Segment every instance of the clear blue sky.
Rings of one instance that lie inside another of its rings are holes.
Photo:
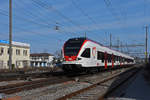
[[[86,32],[88,38],[99,42],[105,45],[109,45],[109,34],[112,33],[112,41],[114,45],[117,44],[118,37],[123,44],[136,44],[141,43],[139,44],[145,43],[145,25],[148,25],[150,29],[150,16],[149,9],[150,11],[149,3],[150,5],[150,0],[12,0],[13,2],[13,41],[23,42],[31,44],[31,52],[44,52],[55,53],[56,50],[60,50],[62,48],[63,44],[68,38],[84,36],[85,32]],[[0,0],[0,40],[8,40],[8,11],[8,0]],[[136,48],[128,48],[132,51],[143,52],[145,47],[138,47]],[[55,30],[55,25],[59,26],[59,30]],[[126,47],[123,49],[127,51]]]

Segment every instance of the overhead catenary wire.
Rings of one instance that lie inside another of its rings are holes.
[[[44,27],[44,28],[49,28],[50,29],[51,26],[47,24],[44,24],[44,23],[40,23],[38,21],[33,21],[34,20],[26,19],[26,18],[21,17],[15,14],[13,14],[17,18],[17,21],[19,19],[19,20],[23,20],[30,23],[30,24],[33,24],[37,26]],[[0,13],[1,15],[8,16],[8,12],[4,10],[0,9]],[[59,32],[62,32],[60,29]],[[70,35],[65,33],[66,35]],[[35,16],[35,17],[37,17]],[[64,32],[63,32],[64,33]]]
[[[53,26],[51,24],[51,27],[49,23],[45,23],[44,21],[44,23],[40,23],[38,19],[38,21],[34,20],[36,21],[30,20],[36,18],[37,17],[35,14],[35,16],[32,14],[33,13],[24,9],[27,13],[29,13],[30,16],[31,14],[33,18],[29,19],[27,19],[23,17],[21,17],[15,14],[13,14],[17,19],[18,21],[18,19],[23,20],[30,23],[31,24],[36,24],[34,25],[46,28],[50,28],[49,29]],[[0,9],[1,12],[0,13],[1,15],[8,16],[8,12],[2,9]],[[64,33],[65,32],[66,35],[70,35],[68,34],[66,34],[67,32],[61,30],[59,30],[59,32]],[[20,1],[21,1],[22,0],[20,0]],[[18,5],[17,4],[17,6],[18,6]],[[39,13],[39,15],[40,15],[40,14]],[[55,23],[55,22],[54,21],[54,23]]]
[[[36,35],[39,34],[37,35],[45,38],[49,38],[50,37],[46,37],[42,34],[38,32],[33,31],[21,28],[17,26],[13,26],[14,28],[18,30],[23,31],[23,33],[28,33],[26,32],[31,33]],[[8,12],[4,10],[0,9],[0,11],[2,11],[2,15],[5,16],[9,17],[8,16]],[[17,18],[24,19],[25,21],[27,20],[21,17],[18,17],[15,13],[15,16],[17,16]],[[7,26],[9,25],[7,24],[2,24]],[[1,12],[0,13],[1,16]],[[30,23],[31,23],[31,22],[30,21]],[[35,23],[34,22],[34,24],[35,24]],[[58,40],[59,40],[59,39],[58,38]]]
[[[48,24],[45,23],[41,23],[37,21],[33,22],[34,24],[39,25],[39,26],[46,27],[46,28],[50,28],[50,26]],[[55,11],[54,9],[56,8],[52,7],[53,10]],[[31,20],[28,21],[28,22],[32,23],[32,22],[30,22]],[[44,24],[44,25],[39,25],[39,24]],[[85,30],[85,29],[83,29],[83,27],[82,27],[82,30]],[[55,9],[60,12],[59,10]],[[25,18],[23,20],[25,20],[26,21]],[[17,16],[16,18],[18,18]],[[61,31],[60,29],[59,31]],[[34,16],[31,19],[33,18]],[[29,14],[30,15],[30,13]],[[74,21],[73,22],[74,23]],[[35,22],[37,22],[35,23]],[[48,8],[47,8],[48,9]],[[54,8],[54,9],[53,9]],[[39,14],[40,15],[40,14]],[[18,15],[17,15],[18,16]],[[35,16],[36,17],[36,16]],[[63,18],[64,18],[64,17]],[[67,18],[68,18],[68,17]],[[20,19],[20,18],[19,19]],[[33,21],[33,20],[32,20]],[[76,23],[75,23],[76,24]],[[78,26],[77,26],[78,27]]]
[[[78,5],[77,4],[74,0],[71,0],[72,4],[79,10],[80,10],[81,13],[89,19],[92,23],[97,24],[97,22],[95,22],[95,20],[90,16]],[[76,1],[77,1],[78,0],[76,0]]]
[[[123,15],[123,13],[121,14],[117,13],[113,6],[111,1],[109,0],[103,0],[106,6],[114,18],[118,21],[119,21],[119,23],[123,25],[124,24],[126,23],[121,23],[122,20],[120,15],[124,16]],[[118,51],[119,49],[119,44],[118,46]],[[124,20],[125,20],[125,19],[124,18]],[[117,39],[117,41],[118,41],[118,40]],[[121,41],[121,43],[122,43],[122,42]]]
[[[38,14],[35,15],[35,10],[34,13],[33,12],[31,12],[31,10],[25,9],[22,8],[24,12],[25,11],[25,14],[27,14],[28,16],[30,16],[35,19],[35,18],[38,18],[38,22],[41,22],[46,24],[50,26],[54,25],[54,20],[53,23],[49,23],[49,22],[52,22],[52,20],[48,21],[46,19],[44,16],[42,16],[42,14],[38,12]],[[18,7],[19,6],[22,7],[23,5],[26,5],[25,2],[23,0],[19,0],[20,2],[15,2],[15,5]],[[33,9],[32,10],[33,10]]]
[[[72,3],[81,13],[91,21],[91,23],[96,25],[95,27],[97,27],[97,21],[96,23],[95,20],[90,16],[88,16],[90,15],[86,13],[75,1],[76,0],[71,0]],[[95,32],[94,33],[101,36],[99,33]],[[107,41],[103,39],[106,43]],[[89,26],[88,28],[90,28]],[[97,36],[96,38],[98,38]],[[99,27],[98,26],[98,28],[99,28]],[[101,37],[101,39],[102,39],[102,38]]]
[[[19,27],[13,26],[15,29],[23,31],[23,33],[28,33],[30,36],[30,32],[31,33],[35,35],[39,34],[37,35],[45,38],[50,38],[44,35],[39,32],[31,31],[27,29],[24,29]],[[3,11],[2,14],[7,17],[8,17],[8,12],[3,10],[1,11]],[[26,37],[19,37],[24,39],[22,40],[30,40],[30,38],[26,39],[24,38]],[[56,40],[60,40],[60,38],[58,37],[56,37]],[[7,27],[8,25],[9,24],[5,24]],[[4,24],[1,23],[3,26]],[[16,16],[18,15],[14,15]],[[21,33],[20,31],[19,33]],[[19,18],[20,18],[21,17],[19,17]],[[14,33],[15,33],[15,32],[14,31]],[[17,17],[17,18],[18,18],[18,17]]]
[[[41,9],[42,8],[47,10],[48,11],[49,11],[49,8],[45,7],[46,6],[41,5],[38,3],[34,1],[33,0],[33,5],[36,6],[36,7]],[[65,30],[62,30],[66,33],[68,33],[63,27],[65,26],[61,23],[58,23],[58,21],[53,21],[54,23],[61,26],[61,28],[63,28]],[[52,19],[47,18],[51,21]],[[76,35],[77,34],[71,33],[72,34]],[[60,30],[58,31],[63,31],[61,30]],[[49,12],[47,12],[47,13],[48,13]]]
[[[85,31],[87,30],[85,29],[80,25],[79,25],[66,16],[63,14],[58,10],[51,6],[50,10],[51,8],[54,12],[55,10],[55,14],[56,13],[70,23],[75,26],[82,30],[86,30]],[[33,2],[41,6],[42,7],[47,8],[45,9],[49,9],[49,8],[48,5],[49,7],[48,3],[44,3],[44,0],[43,2],[38,0],[32,0]],[[81,35],[80,33],[79,35]],[[50,3],[50,5],[51,5],[51,4]],[[89,32],[89,31],[88,30],[88,32]]]
[[[35,35],[37,36],[37,35],[44,38],[48,38],[49,40],[49,37],[44,35],[43,33],[30,30],[29,30],[22,28],[21,28],[17,26],[13,26],[14,28],[20,31],[22,31],[18,33],[21,34],[23,32],[24,33],[30,33],[25,35],[32,35],[30,36]],[[24,35],[23,37],[21,36],[20,38],[23,38],[23,40],[30,40],[30,38],[25,39]],[[60,38],[58,37],[55,38],[58,40],[60,40]],[[5,23],[1,24],[4,25],[8,26],[8,24],[3,24]],[[31,32],[32,34],[33,35],[30,34]],[[15,33],[15,32],[14,31],[14,33]]]
[[[30,24],[40,25],[38,26],[50,28],[50,26],[46,24],[40,23],[39,22],[28,19],[15,15],[17,14],[12,14],[16,17],[18,17],[16,18],[22,20],[32,23]],[[1,14],[5,16],[9,16],[7,11],[4,12],[6,13],[2,12],[1,11],[5,11],[1,9],[0,9],[0,13]]]
[[[117,20],[121,21],[121,19],[119,15],[117,15],[119,14],[115,12],[115,9],[114,9],[110,0],[104,0],[104,2],[106,6],[109,10],[111,13],[116,19]]]
[[[85,30],[84,34],[85,32],[89,32],[89,33],[91,32],[87,29],[81,27],[81,25],[79,25],[66,16],[59,11],[60,10],[54,9],[56,8],[51,5],[53,4],[49,4],[51,3],[44,1],[46,2],[37,0],[32,0],[34,3],[48,10],[52,10],[60,16],[66,20],[70,23],[79,28],[82,30]],[[104,40],[101,38],[104,42],[106,40]],[[96,38],[98,38],[97,36]],[[90,28],[90,27],[89,26],[89,28]],[[92,33],[93,33],[93,32],[92,31]],[[77,35],[77,34],[76,33],[76,35]],[[98,33],[98,35],[99,35],[99,34]],[[100,37],[99,36],[99,38],[100,38]]]

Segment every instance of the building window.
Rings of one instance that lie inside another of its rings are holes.
[[[18,49],[16,49],[16,55],[20,55],[20,50]]]
[[[81,55],[81,56],[86,58],[90,58],[90,48],[86,48]]]
[[[20,61],[16,61],[16,65],[18,68],[21,64],[20,63]]]
[[[26,56],[27,56],[27,50],[23,50],[23,55]]]
[[[0,48],[0,55],[3,55],[4,51],[4,48]]]
[[[28,62],[27,61],[23,61],[23,67],[28,67]]]

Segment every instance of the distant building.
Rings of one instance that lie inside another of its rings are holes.
[[[30,64],[31,62],[31,67],[51,67],[52,65],[52,61],[54,60],[54,56],[52,54],[46,53],[32,53],[34,54],[30,54],[30,62],[31,60]]]
[[[12,44],[12,66],[16,68],[21,68],[28,67],[30,64],[30,45],[26,43],[16,42],[13,41]],[[7,69],[9,68],[8,64],[9,66],[9,43],[8,41],[0,40],[0,69]]]

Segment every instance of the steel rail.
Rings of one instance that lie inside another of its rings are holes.
[[[115,78],[122,73],[120,71],[119,73],[115,73],[115,74],[111,76],[106,78],[95,84],[91,85],[90,86],[77,91],[71,93],[57,99],[58,100],[67,100],[72,98],[82,93],[82,94],[94,88],[96,88],[96,87],[101,85],[101,84],[106,82]],[[98,98],[99,100],[103,100],[105,96],[107,93],[103,93],[105,94],[101,94]],[[135,69],[133,68],[128,70],[129,71],[130,70],[131,71]],[[133,71],[136,72],[138,71]],[[93,95],[92,93],[91,96]],[[85,99],[84,97],[83,99]],[[135,73],[134,72],[134,74],[135,74]],[[132,74],[131,73],[131,75],[132,75]],[[130,75],[129,74],[129,76],[130,76]],[[86,99],[87,99],[87,98],[86,97]]]
[[[38,88],[53,84],[59,83],[67,81],[71,81],[73,79],[67,78],[63,79],[65,78],[60,79],[62,78],[52,78],[54,79],[49,78],[48,79],[36,80],[37,81],[25,82],[15,84],[11,84],[6,86],[0,86],[0,93],[9,94],[11,94],[25,90],[30,90],[34,88]]]

